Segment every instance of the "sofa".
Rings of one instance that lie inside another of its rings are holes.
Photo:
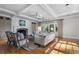
[[[37,45],[38,44],[42,46],[45,46],[49,43],[55,39],[55,33],[51,33],[47,34],[45,33],[43,34],[36,34],[35,37],[34,41]]]

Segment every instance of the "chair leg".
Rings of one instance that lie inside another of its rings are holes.
[[[7,48],[9,51],[10,46],[10,42],[7,42]]]
[[[26,46],[29,47],[29,40],[26,41]]]

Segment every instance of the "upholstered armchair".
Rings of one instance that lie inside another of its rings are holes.
[[[23,45],[27,45],[28,47],[28,42],[30,41],[26,38],[23,37],[25,36],[21,33],[17,33],[16,36],[17,40],[16,38],[17,44],[18,47],[22,47]]]

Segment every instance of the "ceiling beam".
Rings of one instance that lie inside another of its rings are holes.
[[[2,8],[0,8],[1,11],[4,11],[14,15],[16,15],[16,13],[12,11]]]
[[[37,19],[32,17],[21,14],[19,15],[17,15],[25,18],[28,18],[35,21],[41,21]]]
[[[50,14],[56,18],[57,17],[53,10],[47,5],[45,4],[40,4],[41,6],[42,7]]]
[[[31,6],[34,6],[32,5],[34,4],[30,5],[29,6],[22,9],[19,13],[21,13],[28,10]]]
[[[31,4],[30,3],[27,7],[27,3],[26,6],[16,13],[18,13],[19,14],[23,12],[31,6],[33,5]]]

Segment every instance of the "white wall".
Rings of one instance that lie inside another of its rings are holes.
[[[56,36],[61,37],[62,37],[62,21],[64,20],[60,19],[61,20],[57,21],[58,27],[58,34],[57,32],[58,35]]]
[[[31,27],[32,29],[31,24],[32,21],[31,20],[23,19],[24,18],[13,17],[12,20],[12,24],[11,28],[13,32],[16,32],[17,28],[27,28],[28,30],[28,31],[29,36],[32,32]],[[19,26],[19,20],[25,20],[26,22],[26,26]]]
[[[79,39],[79,16],[74,16],[76,17],[65,18],[63,21],[63,37],[68,38],[74,38],[72,39],[76,38],[74,39]]]
[[[11,20],[1,19],[0,20],[0,38],[4,38],[5,40],[6,36],[5,31],[10,31],[11,29]]]

